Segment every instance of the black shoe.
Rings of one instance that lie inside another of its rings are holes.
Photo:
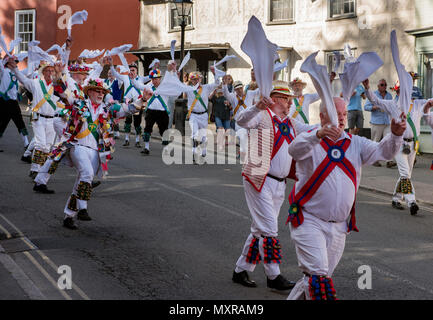
[[[144,148],[141,152],[141,153],[145,155],[149,155],[150,153],[149,149]]]
[[[86,209],[84,209],[80,210],[77,214],[77,218],[78,220],[87,221],[91,221],[92,219],[89,215]]]
[[[267,278],[267,287],[270,288],[278,290],[285,290],[292,289],[295,285],[297,283],[289,281],[286,279],[280,274],[273,280],[269,280],[271,279]]]
[[[39,193],[46,194],[54,194],[55,192],[54,190],[50,190],[46,187],[48,186],[44,184],[39,185],[35,183],[34,187],[33,188],[34,191]]]
[[[21,159],[21,161],[31,164],[31,156],[26,156],[28,157],[22,156]]]
[[[247,287],[257,287],[257,285],[255,282],[255,281],[249,279],[249,277],[247,271],[243,271],[239,273],[236,273],[234,270],[233,274],[232,281],[240,284]]]
[[[397,165],[396,162],[392,161],[388,161],[386,164],[387,169],[388,168],[391,168]]]
[[[38,173],[39,172],[31,171],[30,172],[29,176],[33,181],[35,179]]]
[[[140,142],[136,142],[135,145],[136,148],[141,148]]]
[[[101,182],[99,181],[92,181],[91,185],[93,189],[94,188],[95,188],[101,184]]]
[[[396,201],[392,201],[392,207],[396,209],[403,210],[404,210],[404,208],[401,203]]]
[[[69,229],[74,230],[78,229],[74,222],[73,218],[69,217],[63,220],[63,225],[64,227]]]
[[[122,146],[129,146],[129,140],[126,140]]]
[[[419,209],[418,205],[415,202],[411,204],[410,207],[410,211],[411,215],[416,215]]]

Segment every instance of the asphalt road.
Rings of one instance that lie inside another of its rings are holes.
[[[240,165],[164,165],[161,159],[161,146],[159,141],[152,141],[150,156],[145,157],[134,147],[124,148],[119,145],[109,166],[111,175],[93,192],[89,205],[92,222],[78,222],[79,230],[71,231],[62,227],[63,209],[75,179],[75,170],[61,165],[49,185],[57,192],[53,195],[43,195],[32,192],[32,182],[28,176],[29,165],[20,161],[22,146],[16,130],[11,123],[0,143],[5,152],[0,153],[0,234],[4,235],[0,243],[26,277],[21,282],[31,281],[34,294],[50,299],[225,299],[265,299],[284,300],[288,294],[267,289],[263,266],[259,265],[251,276],[258,284],[258,288],[251,289],[232,283],[231,276],[243,244],[249,233],[250,219],[243,192]],[[344,254],[334,274],[334,282],[339,299],[433,299],[433,280],[431,276],[433,261],[433,208],[422,208],[418,216],[413,217],[406,211],[397,211],[391,208],[389,196],[360,190],[357,199],[357,219],[360,232],[348,235]],[[291,280],[297,280],[300,276],[293,244],[290,240],[289,229],[285,224],[288,206],[286,201],[280,212],[280,240],[283,250],[282,273]],[[59,290],[57,286],[57,267],[63,265],[71,266],[73,290]],[[368,265],[372,271],[372,289],[358,289],[358,267]],[[287,193],[293,184],[288,183]],[[2,291],[1,297],[9,296]]]

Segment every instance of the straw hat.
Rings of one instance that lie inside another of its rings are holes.
[[[84,94],[87,95],[88,90],[96,89],[100,90],[104,90],[105,94],[109,93],[111,91],[101,78],[97,78],[95,79],[90,79],[84,87],[83,90]]]
[[[235,81],[233,85],[234,90],[235,89],[239,88],[243,88],[243,83],[240,81]]]
[[[78,74],[89,75],[90,68],[84,65],[74,64],[73,64],[68,67],[68,69],[69,73],[74,74]]]
[[[287,82],[279,80],[275,80],[277,81],[273,81],[271,95],[275,93],[279,93],[288,96],[288,97],[293,95],[290,92],[289,86],[288,86]]]
[[[293,86],[297,84],[302,84],[303,88],[304,89],[307,85],[307,83],[303,81],[298,77],[297,77],[289,83],[289,86],[292,90],[293,88]]]

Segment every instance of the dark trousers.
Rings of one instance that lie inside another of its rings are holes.
[[[28,133],[22,116],[20,107],[19,106],[18,101],[14,100],[5,100],[2,98],[0,98],[0,137],[2,136],[8,125],[11,119],[15,124],[19,132],[24,135],[28,135]]]
[[[128,133],[131,131],[131,124],[133,123],[137,135],[140,135],[142,131],[141,125],[142,119],[143,111],[140,111],[138,115],[128,116],[125,119],[125,132]]]
[[[162,138],[164,132],[168,129],[169,117],[166,111],[148,109],[146,112],[145,121],[144,137],[143,141],[149,141],[150,137],[152,133],[155,122],[158,126],[159,132]]]

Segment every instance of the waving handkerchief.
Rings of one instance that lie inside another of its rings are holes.
[[[413,81],[411,75],[406,71],[405,66],[401,64],[399,54],[399,49],[395,30],[392,30],[390,37],[391,43],[391,50],[393,59],[397,72],[399,80],[400,86],[400,93],[398,102],[398,106],[400,110],[406,114],[408,113],[411,103],[411,98],[413,86]]]
[[[344,66],[344,71],[340,74],[340,78],[342,86],[343,98],[347,104],[349,102],[351,97],[356,87],[363,81],[368,78],[377,70],[383,65],[382,59],[374,52],[367,52],[361,54],[359,58],[354,60],[354,62],[346,62]]]
[[[132,44],[126,44],[112,49],[107,55],[109,56],[118,55],[122,63],[122,67],[120,68],[122,73],[124,72],[128,72],[129,70],[129,66],[125,57],[123,53],[128,51],[132,48]]]
[[[315,88],[320,97],[322,102],[325,106],[332,124],[338,127],[338,119],[335,104],[334,104],[332,91],[326,66],[317,64],[316,59],[318,52],[315,52],[308,57],[303,63],[300,68],[301,72],[309,74]]]
[[[187,56],[186,54],[178,70],[179,71],[181,71],[185,65],[189,62],[191,54],[190,55],[190,51],[188,51]]]
[[[75,12],[71,17],[68,22],[68,26],[67,27],[68,31],[68,35],[69,37],[71,36],[71,32],[72,26],[78,24],[82,24],[87,20],[88,16],[88,14],[86,10],[82,10],[82,11]]]
[[[349,63],[352,62],[353,62],[357,59],[354,57],[353,57],[350,45],[346,43],[344,46],[343,53],[344,56],[347,64],[348,61]]]
[[[190,92],[194,91],[194,88],[190,86],[186,85],[181,82],[180,81],[175,72],[166,72],[165,75],[157,89],[155,90],[155,94],[160,95],[173,96],[177,97],[178,96],[183,92]]]
[[[259,87],[261,95],[270,99],[270,95],[272,88],[274,59],[276,55],[278,46],[267,39],[260,21],[254,16],[249,20],[248,26],[248,30],[242,42],[241,47],[242,51],[246,53],[251,59],[257,83]]]
[[[99,56],[104,53],[105,49],[101,50],[90,50],[86,49],[82,51],[78,57],[80,58],[93,59]]]
[[[213,65],[216,67],[217,67],[222,64],[230,60],[235,59],[240,59],[235,55],[226,55],[225,57],[218,62]]]
[[[333,69],[332,71],[336,73],[337,73],[341,63],[341,56],[342,56],[340,52],[338,51],[333,51],[335,60],[335,64]]]
[[[171,48],[170,52],[171,54],[171,58],[174,62],[175,58],[175,48],[176,40],[172,40],[171,43]]]
[[[156,58],[151,62],[150,66],[149,64],[149,69],[151,69],[158,63],[160,63],[160,60]]]

